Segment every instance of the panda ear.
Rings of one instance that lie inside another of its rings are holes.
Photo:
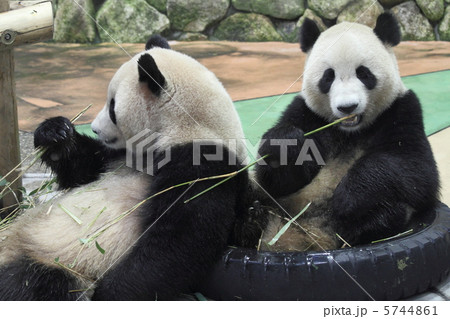
[[[152,56],[146,53],[140,56],[138,63],[139,81],[147,83],[148,87],[155,95],[159,95],[161,91],[165,84],[165,79],[164,77],[158,68]]]
[[[313,20],[306,18],[303,23],[300,30],[300,46],[302,51],[306,53],[311,49],[320,35],[320,31],[317,25]]]
[[[150,37],[145,46],[145,50],[148,50],[155,47],[158,47],[166,49],[172,49],[167,41],[167,40],[159,35],[154,35]]]
[[[401,39],[401,33],[400,28],[395,17],[390,13],[387,12],[380,15],[377,19],[376,25],[374,29],[374,32],[381,41],[386,45],[395,46],[400,43]]]

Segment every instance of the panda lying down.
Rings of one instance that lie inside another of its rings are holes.
[[[228,242],[246,187],[246,174],[242,175],[188,203],[182,202],[217,182],[208,181],[174,189],[145,202],[129,215],[103,232],[104,227],[151,195],[179,183],[236,171],[245,160],[246,153],[240,121],[229,96],[217,78],[208,70],[190,57],[172,50],[164,38],[154,37],[147,42],[146,51],[138,54],[119,68],[109,85],[107,103],[92,124],[92,128],[98,135],[98,140],[77,133],[69,120],[61,117],[52,118],[42,123],[35,132],[35,145],[47,148],[42,158],[55,174],[59,185],[68,191],[55,200],[24,212],[2,236],[7,238],[0,242],[0,300],[160,300],[176,298],[179,293],[193,291],[211,266],[220,256]],[[126,141],[140,133],[147,128],[156,133],[152,146],[154,151],[152,176],[124,165]],[[214,153],[216,144],[229,139],[238,142],[229,146],[223,145],[224,159],[207,162],[204,155]],[[200,148],[200,162],[195,166],[192,161],[195,138],[215,142]],[[161,167],[157,166],[164,161],[169,148],[171,160]],[[79,241],[91,238],[100,231],[100,235],[88,243]],[[68,216],[67,211],[73,214],[79,222]],[[104,251],[103,255],[97,247],[97,243]]]

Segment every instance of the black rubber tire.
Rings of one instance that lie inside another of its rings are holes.
[[[436,211],[436,217],[430,225],[415,233],[404,237],[374,244],[330,251],[329,253],[321,252],[275,253],[267,252],[258,252],[253,249],[234,248],[227,250],[222,259],[215,267],[201,290],[204,295],[214,300],[390,300],[404,299],[425,291],[446,279],[450,271],[450,209],[442,203]]]

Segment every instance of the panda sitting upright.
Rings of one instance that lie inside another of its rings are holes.
[[[351,245],[364,244],[403,232],[411,220],[433,209],[438,201],[439,183],[438,173],[431,149],[424,130],[421,106],[415,94],[403,86],[392,47],[400,42],[401,35],[397,22],[391,14],[385,13],[379,16],[374,30],[361,24],[342,22],[321,33],[313,21],[306,19],[300,31],[301,50],[308,54],[304,70],[303,90],[291,103],[274,126],[264,134],[259,151],[260,156],[270,154],[266,165],[261,164],[256,167],[257,182],[281,204],[287,214],[279,217],[270,217],[262,239],[262,249],[282,251],[335,249],[341,246],[336,233]],[[325,161],[323,167],[313,160],[301,163],[300,152],[305,140],[304,134],[348,115],[356,115],[338,124],[309,136]],[[294,217],[311,201],[311,206],[296,220],[300,227],[293,224],[275,244],[268,244],[285,223],[284,219]],[[274,139],[287,141],[287,165],[281,165],[282,154],[280,145],[270,145]]]
[[[203,181],[173,189],[153,198],[148,197],[172,186],[205,177],[229,173],[239,169],[246,158],[242,127],[230,97],[214,74],[192,58],[171,50],[166,40],[156,35],[147,42],[146,49],[121,66],[114,76],[109,86],[107,103],[92,124],[93,130],[98,134],[99,140],[78,134],[69,120],[61,117],[52,118],[42,123],[35,132],[35,145],[47,149],[41,158],[55,173],[59,185],[68,191],[52,201],[25,212],[3,233],[0,243],[0,300],[160,300],[176,298],[178,294],[191,292],[221,254],[229,239],[246,185],[246,175],[240,175],[188,203],[183,202],[214,184],[215,180]],[[154,152],[152,177],[125,165],[125,143],[147,129],[156,134],[150,136]],[[208,161],[204,155],[215,154],[218,146],[223,152],[222,158]],[[194,154],[196,139],[213,141],[207,145],[198,145],[199,154]],[[233,138],[236,142],[227,146],[219,143]],[[169,155],[171,160],[159,167]],[[197,155],[198,163],[193,163],[193,156]]]

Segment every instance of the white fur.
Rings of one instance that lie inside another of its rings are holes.
[[[337,110],[338,106],[353,104],[359,104],[353,114],[363,114],[363,121],[356,127],[341,127],[342,129],[351,130],[359,129],[369,125],[375,120],[377,116],[390,106],[397,97],[403,95],[406,89],[400,78],[396,59],[392,49],[381,42],[369,27],[362,25],[343,22],[328,29],[321,34],[309,53],[305,66],[302,96],[304,97],[307,104],[312,110],[330,122],[347,115]],[[377,86],[369,91],[356,76],[356,69],[362,65],[366,66],[377,77]],[[318,88],[318,84],[324,72],[327,68],[333,68],[335,72],[335,79],[328,94],[323,94]]]
[[[0,243],[0,265],[25,255],[49,266],[56,266],[54,262],[55,258],[59,258],[60,263],[65,265],[72,264],[74,270],[90,278],[96,278],[131,248],[141,232],[137,217],[139,213],[135,212],[110,228],[96,239],[100,246],[105,250],[105,254],[101,254],[93,242],[87,246],[82,244],[80,240],[88,238],[104,225],[112,221],[146,197],[150,182],[148,175],[142,174],[117,162],[113,167],[118,168],[103,174],[99,180],[81,187],[75,188],[55,199],[23,213],[5,233],[6,239]],[[65,209],[81,220],[83,224],[79,224],[63,210]]]
[[[195,139],[234,139],[238,140],[234,147],[231,143],[231,150],[237,153],[240,159],[246,159],[246,151],[243,132],[237,112],[228,94],[214,74],[192,58],[175,51],[159,48],[155,48],[138,54],[131,60],[123,65],[115,74],[109,86],[107,103],[92,124],[92,128],[99,133],[99,138],[104,141],[110,140],[114,138],[118,140],[112,147],[121,148],[125,147],[125,142],[146,128],[163,136],[155,147],[169,146],[186,143]],[[139,83],[137,62],[140,56],[146,53],[150,54],[153,58],[166,80],[167,84],[159,97],[154,96],[150,91],[145,83]],[[117,126],[113,124],[109,116],[109,103],[113,97],[115,101],[115,107],[117,122]]]
[[[164,137],[156,142],[163,148],[192,141],[194,139],[238,139],[230,148],[244,161],[246,154],[243,133],[237,113],[229,96],[215,75],[193,59],[183,54],[170,50],[155,48],[139,54],[119,68],[109,85],[107,103],[92,124],[93,129],[99,133],[99,138],[109,146],[115,148],[124,148],[126,140],[146,129],[158,132]],[[50,202],[24,212],[2,235],[0,243],[0,266],[24,256],[28,256],[49,267],[60,267],[55,264],[55,259],[59,258],[59,263],[72,266],[72,270],[82,275],[77,277],[85,289],[90,281],[85,278],[96,279],[111,266],[124,257],[142,232],[139,219],[139,211],[134,212],[109,228],[91,243],[88,247],[79,240],[89,238],[104,226],[108,225],[148,196],[151,180],[150,176],[114,162],[106,173],[97,181],[71,190]],[[158,96],[153,95],[146,84],[138,82],[138,70],[137,59],[144,53],[150,53],[166,80],[165,90]],[[111,120],[109,114],[109,103],[113,97],[115,101],[117,127]],[[83,224],[78,224],[64,209],[68,211],[81,220]],[[95,240],[106,251],[102,255],[95,245]],[[116,144],[107,142],[117,138]]]

